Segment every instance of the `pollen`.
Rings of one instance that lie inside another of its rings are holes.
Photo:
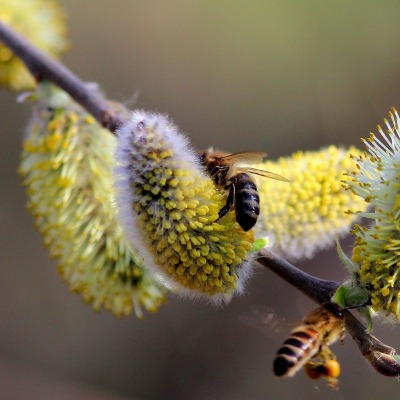
[[[254,239],[253,232],[244,232],[236,221],[234,211],[230,211],[225,217],[219,220],[218,212],[226,204],[226,193],[217,189],[211,180],[203,173],[196,155],[190,148],[186,139],[178,132],[178,128],[165,116],[141,111],[134,111],[129,123],[118,130],[119,141],[117,152],[117,204],[120,210],[120,221],[128,238],[134,243],[141,242],[140,251],[144,256],[145,264],[150,267],[156,276],[179,293],[191,296],[203,296],[214,301],[229,300],[233,293],[242,289],[250,267],[248,252]],[[160,185],[161,180],[164,184],[159,193],[155,194],[153,190],[154,185]]]
[[[125,240],[116,218],[112,188],[112,176],[116,138],[109,132],[101,127],[63,92],[49,85],[38,85],[36,96],[40,99],[34,108],[33,117],[24,143],[20,170],[29,198],[28,208],[35,218],[36,225],[51,256],[57,259],[59,272],[72,291],[81,294],[85,302],[90,303],[97,310],[104,308],[119,317],[130,315],[133,310],[139,318],[143,316],[143,309],[154,312],[165,300],[167,290],[155,282],[143,267],[143,261],[139,254]]]
[[[355,152],[356,148],[344,149],[331,146],[318,151],[308,152],[300,151],[287,158],[281,158],[276,161],[267,161],[256,167],[272,171],[287,178],[291,182],[282,182],[270,179],[258,178],[258,185],[260,199],[262,228],[271,241],[272,250],[288,259],[295,259],[310,258],[318,251],[334,244],[336,237],[348,233],[349,228],[357,216],[345,212],[351,208],[366,209],[365,201],[349,191],[344,190],[340,183],[345,178],[346,174],[351,174],[356,169],[356,163],[348,157]]]

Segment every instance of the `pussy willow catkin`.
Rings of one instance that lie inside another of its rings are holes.
[[[103,307],[118,316],[127,316],[134,310],[138,317],[142,317],[142,308],[155,312],[165,299],[166,289],[159,286],[143,268],[142,259],[126,241],[116,220],[112,186],[112,174],[114,162],[114,151],[116,139],[110,132],[100,127],[95,120],[63,92],[48,85],[41,85],[35,95],[40,98],[33,111],[33,116],[25,139],[20,169],[29,199],[29,208],[35,219],[37,227],[43,237],[43,241],[52,256],[58,260],[58,268],[63,278],[74,292],[80,293],[85,301],[92,304],[95,309]]]
[[[258,186],[260,195],[261,217],[261,227],[270,238],[272,251],[290,259],[310,258],[318,251],[334,244],[337,237],[348,233],[357,216],[346,211],[356,208],[362,210],[366,208],[365,201],[348,190],[344,190],[341,183],[345,176],[356,169],[356,165],[349,155],[357,149],[353,148],[343,149],[332,146],[317,151],[297,152],[290,157],[280,158],[276,161],[268,160],[258,166],[259,168],[273,171],[289,179],[289,183],[260,178]]]
[[[354,272],[352,277],[354,284],[363,289],[368,294],[373,310],[384,316],[393,317],[400,321],[400,183],[400,118],[396,110],[392,109],[390,115],[390,120],[385,120],[385,129],[378,125],[379,135],[372,134],[364,142],[366,146],[366,151],[353,157],[359,168],[346,179],[346,185],[351,191],[373,207],[369,213],[359,208],[357,214],[369,220],[368,224],[356,225],[353,230],[355,241],[352,258]]]
[[[143,256],[146,264],[162,282],[178,292],[195,297],[202,296],[214,301],[229,300],[235,291],[241,291],[250,270],[248,251],[254,239],[252,231],[244,232],[235,219],[233,209],[223,218],[218,221],[218,212],[225,205],[226,193],[217,190],[210,178],[206,176],[199,164],[197,157],[189,145],[187,139],[180,134],[177,127],[165,116],[136,110],[132,115],[130,121],[118,130],[117,164],[116,175],[117,204],[120,210],[120,221],[130,242],[135,245]]]

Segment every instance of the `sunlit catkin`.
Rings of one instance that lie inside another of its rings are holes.
[[[211,180],[204,172],[200,166],[198,158],[189,145],[187,139],[180,134],[177,127],[165,116],[136,110],[132,115],[130,121],[118,130],[119,141],[117,151],[117,203],[120,210],[120,220],[127,236],[144,257],[146,265],[168,286],[180,293],[195,297],[202,296],[216,302],[229,300],[235,291],[241,291],[250,268],[248,252],[254,239],[252,231],[244,232],[237,222],[233,210],[218,221],[218,212],[225,205],[226,193],[217,189]]]
[[[97,310],[103,307],[118,316],[125,316],[134,311],[138,317],[142,317],[142,308],[155,312],[164,300],[166,289],[160,288],[142,267],[142,258],[128,246],[115,217],[115,209],[113,205],[112,176],[116,138],[109,131],[102,129],[92,117],[85,112],[64,93],[45,84],[34,95],[40,98],[33,111],[33,116],[25,139],[20,170],[29,198],[29,208],[33,215],[38,229],[43,236],[43,240],[51,255],[58,260],[60,273],[71,289],[81,294],[84,300],[92,305]]]
[[[287,258],[296,260],[311,257],[318,251],[334,244],[336,237],[348,233],[351,225],[355,219],[355,215],[346,213],[350,209],[365,209],[365,202],[349,191],[344,190],[341,183],[346,173],[354,171],[356,167],[355,162],[349,156],[356,148],[344,149],[331,146],[318,151],[296,152],[291,157],[281,158],[276,161],[266,161],[257,168],[273,171],[289,179],[290,182],[282,182],[262,178],[258,179],[258,189],[260,194],[261,218],[261,228],[271,240],[271,250]]]

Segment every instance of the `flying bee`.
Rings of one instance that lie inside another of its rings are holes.
[[[342,340],[344,336],[345,328],[343,317],[338,307],[332,304],[328,304],[313,311],[306,317],[303,324],[292,331],[289,338],[283,343],[276,356],[273,367],[274,372],[276,376],[292,377],[303,367],[310,378],[316,379],[323,376],[327,379],[328,383],[331,387],[337,387],[337,378],[340,373],[340,365],[336,360],[336,358],[329,348],[329,346],[338,340]]]
[[[277,174],[267,171],[249,167],[241,164],[260,163],[267,154],[262,152],[243,152],[231,154],[210,149],[199,153],[200,164],[204,166],[207,173],[217,186],[229,191],[225,206],[219,212],[219,219],[226,215],[233,205],[235,208],[236,220],[244,231],[248,231],[255,225],[260,211],[259,202],[260,201],[256,184],[249,174],[253,174],[273,179],[284,181],[288,181],[287,179]]]

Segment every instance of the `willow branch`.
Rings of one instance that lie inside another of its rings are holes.
[[[116,128],[124,122],[124,110],[118,110],[96,91],[92,90],[65,66],[47,55],[32,45],[28,40],[0,21],[0,40],[12,50],[25,64],[37,81],[50,81],[65,91],[84,108],[104,127],[114,132]],[[319,279],[302,271],[285,260],[265,250],[261,250],[256,257],[258,263],[266,267],[313,300],[321,305],[329,302],[333,294],[339,285],[338,282]],[[391,347],[387,346],[368,333],[362,323],[347,310],[343,311],[347,329],[357,344],[363,356],[367,357],[371,363],[378,371],[387,375],[396,376],[400,374],[399,364],[393,362],[393,372],[388,372],[386,356],[390,357],[396,352]]]
[[[263,249],[256,254],[256,261],[276,274],[314,301],[322,305],[330,302],[332,296],[340,284],[335,281],[322,280],[304,272],[284,259],[267,250]],[[371,364],[378,372],[388,376],[400,376],[400,364],[392,356],[397,354],[392,347],[386,345],[374,336],[370,334],[362,323],[348,310],[342,310],[347,330],[357,345],[361,353]]]
[[[290,284],[295,287],[316,302],[322,305],[329,302],[339,285],[338,282],[323,280],[306,273],[300,269],[294,266],[284,259],[267,250],[263,249],[256,256],[256,261],[269,269]]]
[[[49,81],[61,88],[83,107],[104,127],[113,132],[122,122],[122,118],[98,92],[90,89],[78,77],[62,64],[35,47],[24,37],[4,23],[0,20],[0,40],[14,52],[25,64],[37,81]]]

